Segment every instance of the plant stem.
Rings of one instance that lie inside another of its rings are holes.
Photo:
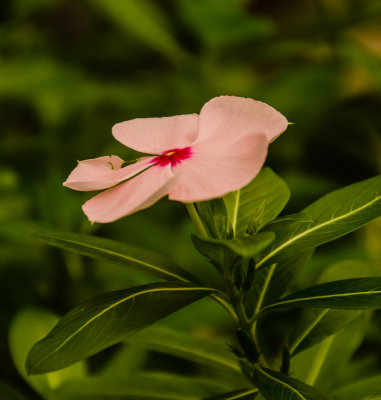
[[[185,205],[192,220],[195,226],[198,233],[202,236],[207,237],[208,235],[206,230],[199,216],[193,203],[185,203]]]
[[[229,251],[226,249],[224,254],[223,273],[227,294],[236,316],[236,321],[238,326],[237,333],[241,331],[245,339],[243,344],[237,335],[237,337],[242,349],[246,355],[249,362],[256,362],[258,351],[251,333],[251,324],[246,312],[246,310],[243,301],[243,294],[236,285],[234,277],[234,272],[232,269],[231,261],[229,255]]]
[[[319,350],[311,366],[311,368],[308,375],[306,379],[306,383],[312,386],[313,386],[315,382],[319,375],[322,366],[328,354],[330,348],[334,339],[334,335],[333,335],[323,341],[319,347]]]

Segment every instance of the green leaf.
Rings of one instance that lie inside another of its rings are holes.
[[[103,238],[94,237],[90,235],[42,230],[33,232],[32,236],[51,245],[97,259],[125,266],[136,267],[162,279],[173,281],[175,280],[184,281],[198,281],[190,273],[179,266],[172,261],[163,256],[144,249],[140,249],[130,245]]]
[[[337,400],[381,400],[381,375],[377,375],[372,377],[353,383],[341,388],[334,392],[334,399]]]
[[[268,265],[256,271],[254,284],[251,293],[247,300],[252,302],[252,305],[249,307],[251,315],[258,312],[266,305],[276,300],[285,292],[295,276],[304,266],[309,260],[312,254],[312,251],[301,253],[292,253],[285,255],[280,255],[277,259],[278,263]]]
[[[62,399],[79,400],[156,400],[198,400],[207,396],[213,395],[221,390],[228,390],[229,386],[224,383],[212,379],[202,378],[197,376],[187,377],[177,374],[150,371],[148,372],[136,372],[117,381],[105,380],[97,376],[85,379],[69,382],[60,388],[58,392]]]
[[[96,297],[71,311],[65,316],[61,320],[46,337],[34,345],[27,358],[26,365],[29,374],[36,374],[56,370],[72,364],[123,340],[128,336],[144,328],[189,304],[213,292],[215,290],[190,284],[156,283],[108,293]]]
[[[258,389],[256,388],[252,388],[254,389],[245,389],[227,393],[221,394],[205,399],[203,400],[251,400],[255,399],[258,393]]]
[[[268,229],[274,232],[277,236],[274,242],[265,250],[257,264],[257,268],[275,262],[275,256],[285,253],[299,253],[336,239],[366,224],[381,215],[381,175],[373,178],[351,185],[328,194],[304,209],[301,213],[285,217],[269,225]]]
[[[171,35],[168,29],[165,16],[156,5],[155,3],[148,0],[128,0],[130,1],[118,0],[109,1],[105,0],[93,0],[92,2],[95,4],[119,26],[123,30],[129,31],[147,45],[173,60],[177,61],[184,57],[185,52],[178,44],[173,35]]]
[[[230,223],[233,231],[233,236],[244,236],[250,224],[257,231],[278,216],[288,201],[290,196],[290,192],[285,182],[269,168],[263,168],[253,181],[243,188],[237,191],[227,194],[224,198]]]
[[[290,354],[293,355],[315,345],[336,332],[359,315],[359,311],[350,311],[323,309],[310,309],[301,322],[297,323],[297,333],[292,336],[289,340],[290,350]]]
[[[301,312],[299,320],[294,326],[293,332],[288,341],[291,354],[295,354],[308,348],[318,343],[339,330],[345,325],[357,317],[361,311],[351,310],[309,309],[305,309]],[[351,260],[346,260],[334,264],[323,271],[318,283],[323,283],[336,280],[367,277],[373,275],[378,272],[367,263]]]
[[[259,38],[268,37],[273,33],[274,29],[270,20],[250,14],[245,9],[243,1],[218,0],[179,0],[180,10],[185,20],[185,26],[189,25],[205,44],[208,51],[215,52],[227,46],[234,49],[242,43],[249,43],[254,40],[259,40]]]
[[[298,380],[274,371],[256,366],[254,368],[254,378],[260,390],[260,392],[266,400],[326,400],[329,398],[318,392],[315,388],[314,388]]]
[[[291,374],[297,378],[302,380],[311,385],[315,385],[325,391],[330,393],[337,388],[341,380],[341,375],[345,366],[347,365],[353,354],[363,341],[366,328],[366,316],[362,314],[352,321],[335,334],[328,337],[323,341],[317,345],[297,354],[292,360],[291,367]]]
[[[253,236],[241,237],[230,240],[215,239],[203,237],[196,235],[192,235],[192,240],[195,246],[201,253],[210,257],[214,255],[218,255],[214,261],[220,261],[221,263],[225,247],[229,249],[238,255],[249,258],[253,258],[269,245],[275,239],[275,235],[271,232],[264,232]],[[210,249],[209,251],[204,249]]]
[[[214,340],[195,336],[195,334],[181,332],[166,328],[154,326],[137,334],[128,339],[128,343],[139,345],[151,350],[168,354],[187,359],[191,361],[216,368],[221,368],[228,369],[231,373],[238,372],[241,376],[241,370],[238,364],[237,359],[229,350],[226,344],[215,339]]]
[[[211,237],[225,239],[227,236],[228,225],[227,216],[227,212],[225,204],[222,198],[218,198],[207,201],[195,203],[196,208],[198,213],[200,217],[207,229]]]
[[[269,305],[262,309],[259,315],[279,309],[301,307],[326,308],[356,310],[381,308],[381,278],[376,277],[374,278],[356,278],[337,281],[316,285],[291,294],[281,299],[277,302]]]
[[[19,312],[12,321],[9,332],[9,346],[13,362],[19,373],[32,388],[44,398],[53,398],[53,392],[65,382],[85,377],[85,366],[82,362],[59,371],[39,376],[33,376],[27,375],[25,368],[25,359],[33,344],[47,334],[58,321],[58,317],[51,313],[42,310],[34,309],[26,309]]]

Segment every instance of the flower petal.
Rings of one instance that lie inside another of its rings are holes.
[[[200,112],[199,133],[196,142],[198,143],[213,137],[219,140],[236,136],[242,136],[247,134],[258,133],[265,134],[269,142],[273,141],[279,135],[286,130],[288,123],[287,119],[280,113],[272,107],[262,102],[247,98],[231,96],[221,96],[212,99],[204,105]]]
[[[112,131],[114,137],[120,142],[126,146],[141,152],[152,154],[160,154],[169,149],[186,147],[193,142],[197,135],[198,123],[198,114],[188,114],[169,117],[155,118],[139,118],[119,123],[113,126]]]
[[[100,190],[111,187],[123,180],[127,179],[149,167],[149,160],[153,159],[150,157],[144,157],[135,163],[122,168],[121,167],[123,160],[116,156],[105,156],[96,158],[80,161],[75,169],[71,173],[63,185],[72,189],[82,191]]]
[[[177,181],[171,169],[170,165],[164,167],[154,166],[133,178],[117,186],[107,190],[97,195],[85,203],[82,208],[90,221],[104,223],[111,222],[142,209],[149,207],[162,197],[166,195],[172,186]]]
[[[173,169],[174,173],[179,176],[178,182],[169,193],[169,199],[184,202],[188,202],[203,201],[223,196],[232,191],[237,190],[246,185],[257,175],[264,163],[267,153],[268,142],[266,136],[262,134],[253,134],[238,141],[235,146],[241,150],[239,153],[234,153],[228,154],[208,153],[210,142],[206,145],[202,143],[192,147],[193,154],[191,158],[184,161]],[[243,145],[245,145],[245,151],[243,151]]]

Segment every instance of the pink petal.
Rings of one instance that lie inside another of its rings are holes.
[[[119,123],[113,126],[112,131],[114,137],[123,144],[138,151],[150,154],[160,154],[165,151],[175,148],[180,148],[185,147],[192,143],[197,135],[198,123],[198,114],[188,114],[169,117],[155,118],[139,118]]]
[[[267,153],[268,142],[265,135],[258,134],[254,134],[237,141],[234,147],[240,150],[239,153],[231,152],[229,155],[226,149],[224,154],[212,153],[208,153],[211,143],[194,145],[191,149],[194,153],[190,159],[184,161],[173,169],[174,173],[179,176],[178,182],[169,193],[169,199],[184,202],[188,202],[203,201],[222,196],[232,191],[237,190],[246,185],[258,174],[264,163]]]
[[[149,161],[152,157],[144,157],[135,163],[122,168],[121,167],[123,160],[116,156],[104,156],[96,158],[80,161],[76,168],[71,173],[63,185],[72,189],[82,191],[101,190],[112,186],[137,174],[150,166]]]
[[[252,99],[232,96],[221,96],[212,99],[204,105],[200,113],[199,132],[197,139],[197,143],[215,137],[217,141],[234,136],[242,136],[247,134],[256,133],[265,134],[269,142],[273,141],[279,135],[286,130],[288,123],[287,119],[280,113],[269,105]]]
[[[165,167],[153,166],[137,176],[113,188],[107,190],[97,195],[85,203],[82,208],[90,221],[104,223],[111,222],[137,211],[149,207],[162,197],[166,195],[176,180],[169,164]]]

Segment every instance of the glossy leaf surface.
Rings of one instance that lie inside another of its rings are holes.
[[[314,388],[298,380],[282,374],[266,369],[258,367],[255,367],[255,378],[261,393],[266,400],[327,400],[329,398],[320,393]]]
[[[294,354],[304,350],[318,343],[338,331],[355,318],[359,316],[362,311],[358,310],[313,309],[310,308],[301,310],[298,322],[294,325],[293,332],[288,341],[289,345],[290,353]],[[378,272],[368,263],[351,260],[346,260],[331,265],[323,271],[317,283],[324,283],[337,280],[368,277],[373,275]]]
[[[28,356],[26,363],[28,372],[32,374],[42,373],[59,369],[72,364],[89,356],[124,339],[128,336],[142,329],[172,313],[192,302],[210,294],[214,290],[207,288],[184,284],[156,283],[108,293],[99,296],[92,299],[68,313],[61,320],[46,337],[34,345]]]
[[[107,239],[86,235],[72,233],[49,231],[37,231],[32,233],[32,236],[54,246],[90,257],[124,266],[136,267],[162,279],[168,280],[195,281],[191,274],[176,264],[172,261],[161,255],[144,249],[140,249],[130,245]]]
[[[336,239],[362,226],[381,215],[381,175],[340,189],[328,194],[304,209],[301,213],[285,217],[269,225],[268,229],[276,233],[276,240],[265,250],[257,264],[258,268],[274,261],[275,256],[285,252],[299,253]]]
[[[229,219],[233,232],[234,236],[243,236],[246,232],[250,224],[256,232],[270,221],[277,217],[288,201],[290,196],[290,192],[285,182],[269,168],[263,168],[254,180],[242,189],[230,193],[224,197]]]
[[[285,297],[278,302],[265,307],[262,311],[262,313],[281,308],[306,307],[324,308],[356,310],[360,309],[372,309],[381,308],[381,278],[354,278],[344,280],[331,282],[318,285],[299,291]]]

